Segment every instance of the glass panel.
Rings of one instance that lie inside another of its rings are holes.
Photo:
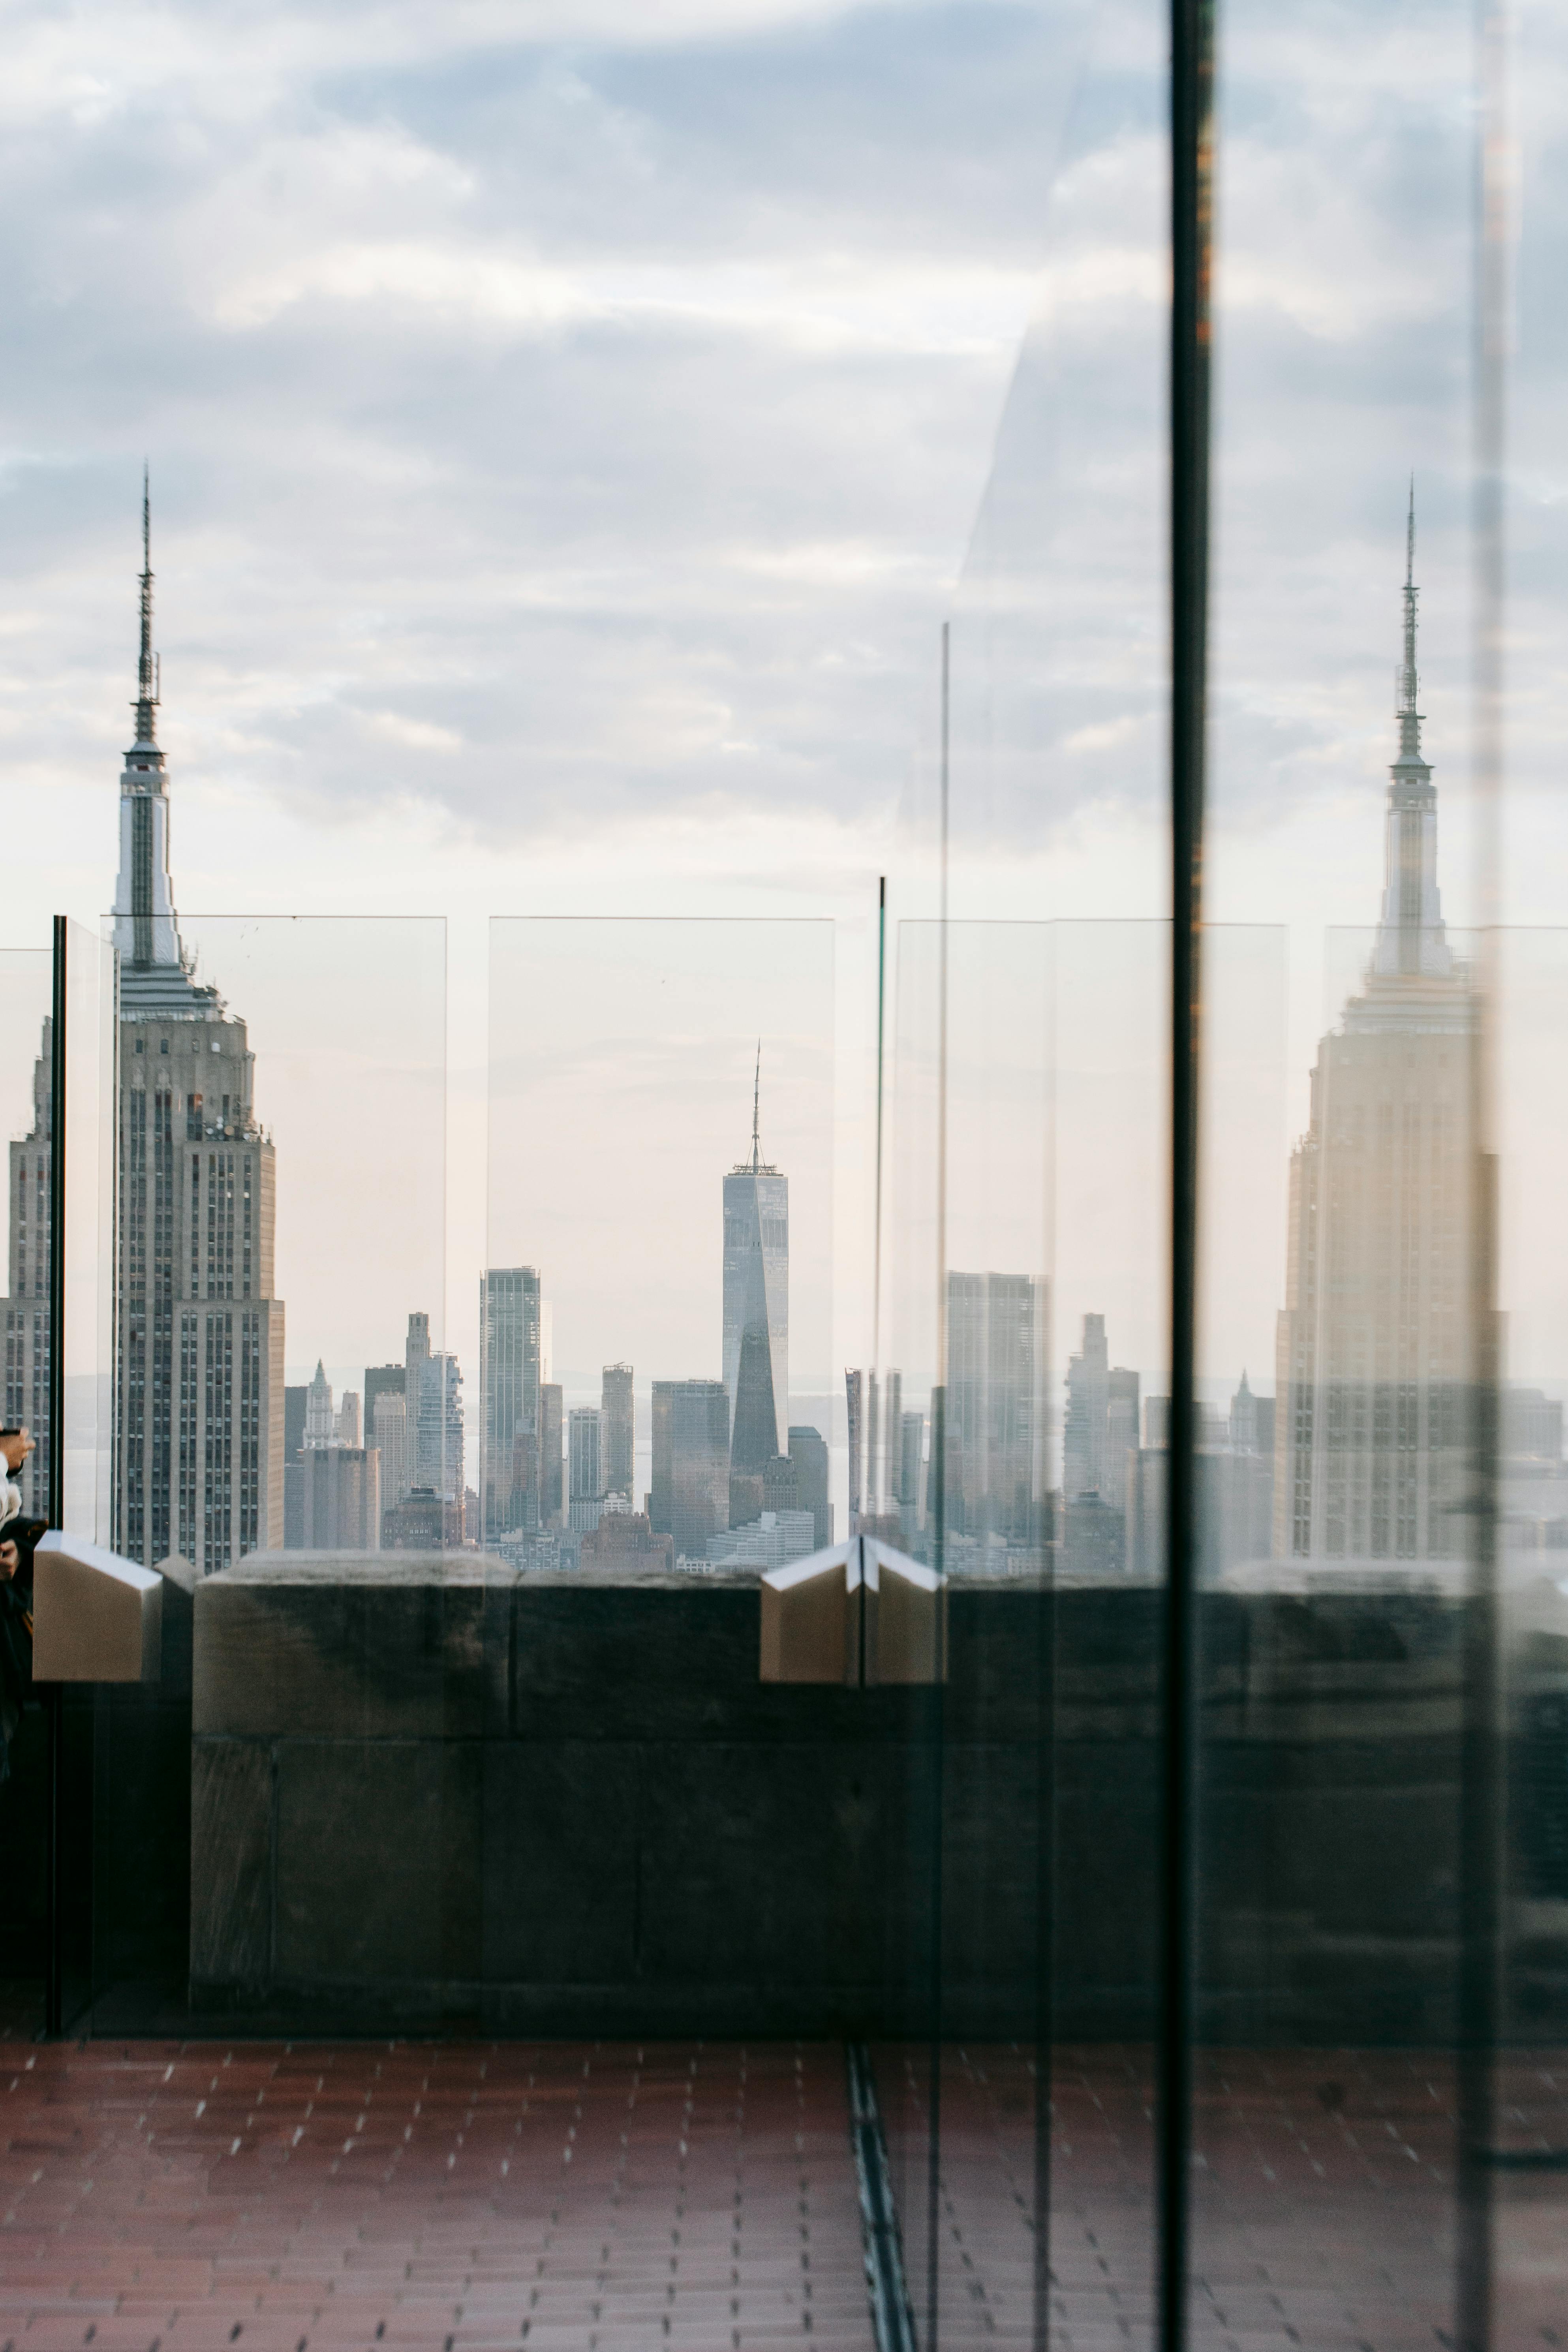
[[[8,1141],[7,1276],[4,1305],[5,1370],[4,1426],[29,1431],[37,1449],[16,1467],[19,1511],[28,1520],[43,1517],[47,1508],[48,1397],[50,1091],[52,960],[48,952],[0,951],[0,1114]],[[0,1973],[12,2032],[35,2032],[42,2022],[47,1955],[47,1727],[43,1709],[30,1685],[28,1649],[15,1627],[18,1606],[15,1588],[0,1599],[0,1880],[6,1891],[0,1911]]]
[[[1417,76],[1405,38],[1363,16],[1330,48],[1283,55],[1279,12],[1246,0],[1226,22],[1220,96],[1209,764],[1205,907],[1219,924],[1274,919],[1291,926],[1290,1014],[1259,1023],[1254,957],[1205,940],[1199,1363],[1218,1391],[1250,1377],[1199,1458],[1196,2097],[1188,2262],[1194,2341],[1218,2347],[1243,2334],[1311,2347],[1464,2340],[1459,2070],[1473,1700],[1466,1624],[1483,1570],[1484,1407],[1489,1389],[1477,950],[1459,927],[1474,919],[1479,870],[1470,725],[1470,413],[1464,375],[1473,273],[1470,20],[1456,7],[1427,12]],[[1239,1111],[1258,1114],[1251,1183],[1231,1183]],[[1231,1040],[1236,1082],[1227,1108],[1215,1063]],[[1259,1517],[1236,1542],[1237,1511]]]
[[[69,1533],[109,1545],[112,1530],[114,1291],[102,1276],[113,1251],[115,1196],[115,1075],[117,977],[113,947],[79,924],[70,923],[66,933],[66,1070],[65,1338],[63,1525]]]
[[[432,1708],[478,1706],[477,1682],[453,1664],[471,1625],[441,1638],[466,1580],[463,1369],[445,1348],[445,924],[439,920],[185,917],[185,966],[122,964],[118,1050],[119,1238],[117,1266],[116,1534],[120,1552],[164,1573],[162,1675],[154,1685],[99,1687],[94,1743],[95,2021],[99,2031],[150,2030],[197,2011],[360,2025],[438,2013],[449,1997],[432,1961],[472,1917],[473,1790],[412,1741]],[[333,1833],[348,1821],[379,1824],[384,1835]]]

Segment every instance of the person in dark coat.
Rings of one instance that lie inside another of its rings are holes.
[[[25,1428],[0,1429],[0,1782],[9,1777],[9,1748],[17,1729],[32,1676],[33,1556],[47,1522],[23,1517],[16,1475],[35,1444]]]

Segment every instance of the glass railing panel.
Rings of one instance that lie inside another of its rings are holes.
[[[6,1275],[4,1305],[5,1394],[0,1421],[8,1430],[26,1431],[36,1449],[25,1457],[18,1444],[8,1448],[7,1466],[21,1517],[42,1518],[47,1511],[50,1264],[50,1137],[52,961],[48,952],[0,952],[0,1114],[8,1145]],[[38,1695],[30,1686],[28,1645],[16,1621],[24,1606],[14,1591],[0,1599],[6,1621],[0,1628],[5,1649],[0,1663],[0,1871],[7,1894],[0,1913],[0,1979],[23,2029],[42,2024],[47,1964],[47,1727]]]
[[[1227,15],[1218,55],[1205,903],[1201,1175],[1199,1395],[1218,1415],[1197,1451],[1194,2059],[1187,2323],[1195,2346],[1280,2330],[1304,2347],[1466,2337],[1460,2134],[1472,1609],[1483,1578],[1484,1419],[1490,1394],[1479,1049],[1484,1013],[1480,962],[1468,940],[1480,872],[1471,719],[1472,35],[1464,10],[1429,11],[1415,52],[1367,17],[1330,46],[1249,0]],[[1257,1024],[1259,978],[1238,923],[1289,927],[1289,1016]],[[1215,1091],[1215,1059],[1244,1027],[1252,1075],[1227,1114]],[[1248,1092],[1262,1119],[1253,1180],[1223,1205]]]
[[[1481,2106],[1490,2158],[1483,2179],[1498,2342],[1543,2340],[1568,2304],[1568,1469],[1562,1439],[1568,1307],[1568,1247],[1556,1202],[1557,1114],[1552,1090],[1541,1082],[1568,1024],[1568,931],[1520,928],[1500,933],[1490,962],[1496,994],[1495,1115],[1498,1265],[1497,1585],[1499,1589],[1496,1811],[1497,2049]]]
[[[863,2032],[906,1970],[903,1722],[923,1695],[861,1688],[857,1649],[834,1688],[763,1682],[761,1580],[847,1541],[852,1476],[844,1367],[834,1357],[835,937],[824,920],[497,919],[491,926],[488,1234],[481,1290],[481,1499],[488,1555],[507,1564],[494,1737],[486,1748],[485,2011],[499,2031],[609,2033]]]
[[[432,1735],[478,1725],[477,1540],[469,1540],[462,1361],[446,1329],[446,927],[440,919],[271,919],[185,916],[184,966],[121,963],[115,1104],[118,1192],[116,1244],[101,1261],[115,1314],[113,1548],[163,1577],[161,1675],[154,1684],[98,1689],[94,1745],[94,2016],[100,2030],[132,2030],[196,2012],[268,2022],[392,2026],[462,2011],[475,1973],[463,1930],[472,1921],[478,1790]]]

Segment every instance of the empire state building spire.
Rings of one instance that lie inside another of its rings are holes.
[[[160,698],[157,657],[152,645],[153,606],[153,578],[150,551],[150,482],[148,467],[143,464],[143,566],[141,577],[141,638],[136,721],[137,745],[156,748],[155,712]]]
[[[134,740],[124,755],[121,789],[119,872],[113,912],[113,937],[121,960],[122,1008],[132,1018],[138,1012],[200,1014],[215,1003],[211,991],[196,989],[179,934],[169,869],[169,810],[166,760],[156,738],[156,713],[160,703],[161,665],[153,648],[149,479],[144,467],[142,515],[143,562],[140,579],[140,643]]]
[[[1403,657],[1396,675],[1396,716],[1399,731],[1398,755],[1390,771],[1385,824],[1385,877],[1372,973],[1380,980],[1399,977],[1451,978],[1455,968],[1447,941],[1436,876],[1436,793],[1422,751],[1416,653],[1418,590],[1415,579],[1415,502],[1412,478],[1406,531],[1406,576],[1403,591]]]

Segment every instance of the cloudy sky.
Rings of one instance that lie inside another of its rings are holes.
[[[132,681],[140,463],[150,460],[178,900],[189,911],[447,917],[448,1330],[471,1349],[473,1277],[484,1254],[487,916],[837,916],[837,1359],[864,1353],[869,912],[880,870],[919,911],[918,824],[930,806],[937,631],[952,615],[955,889],[965,912],[1153,917],[1162,904],[1161,16],[1131,0],[837,6],[829,0],[338,0],[324,9],[274,0],[16,0],[0,108],[7,241],[0,721],[28,885],[12,938],[42,940],[53,907],[94,918],[111,890],[116,778]],[[1408,475],[1421,499],[1426,699],[1461,916],[1474,860],[1466,822],[1469,59],[1466,10],[1241,0],[1226,10],[1216,504],[1214,912],[1279,934],[1278,1134],[1289,1133],[1322,1001],[1321,928],[1373,913]],[[1521,737],[1514,912],[1550,921],[1563,843],[1554,808],[1558,464],[1552,394],[1563,71],[1549,14],[1525,11],[1519,439],[1529,458],[1519,610],[1531,697]],[[341,986],[240,1006],[277,1059],[348,1019],[392,1067],[345,930]],[[1283,1232],[1258,1251],[1221,1358],[1265,1353]],[[289,1357],[385,1352],[396,1332],[290,1310]],[[262,1076],[262,1100],[321,1202],[340,1158]],[[300,1212],[290,1281],[302,1297],[342,1234]],[[549,1004],[552,1044],[571,1047],[572,998]],[[626,1126],[608,1087],[599,1143]]]

